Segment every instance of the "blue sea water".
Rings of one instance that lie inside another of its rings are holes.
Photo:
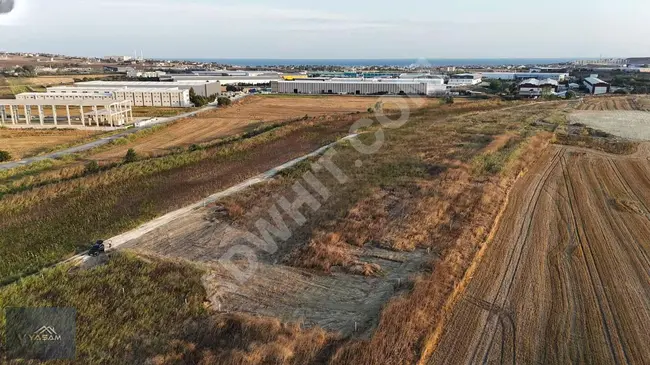
[[[349,67],[368,66],[388,66],[407,67],[413,65],[432,66],[436,67],[445,66],[491,66],[514,65],[541,65],[571,62],[580,58],[514,58],[492,59],[426,59],[422,58],[420,59],[188,59],[188,61],[199,62],[213,62],[236,66],[248,66],[252,67],[273,66],[295,66],[299,65],[322,66],[345,66]]]

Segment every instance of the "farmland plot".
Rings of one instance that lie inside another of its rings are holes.
[[[622,157],[570,147],[550,147],[537,166],[516,185],[494,239],[487,247],[475,271],[470,275],[468,287],[458,301],[430,360],[431,364],[509,363],[514,364],[545,363],[645,363],[650,357],[650,271],[650,246],[647,239],[650,235],[650,169],[646,144],[634,156]]]

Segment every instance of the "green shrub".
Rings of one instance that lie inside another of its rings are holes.
[[[198,151],[198,150],[202,150],[203,148],[203,147],[197,144],[192,144],[189,148],[188,150],[191,152]]]
[[[122,138],[115,139],[111,141],[111,144],[116,145],[124,145],[129,143],[129,139],[125,137],[120,137]]]
[[[124,162],[127,163],[131,163],[137,161],[137,154],[133,148],[130,148],[127,152],[124,158]]]
[[[486,154],[482,154],[474,158],[472,162],[472,171],[474,175],[482,176],[485,175],[492,175],[500,172],[504,165],[504,159],[499,154],[491,153]]]
[[[0,150],[0,162],[4,162],[9,161],[12,159],[12,156],[8,151]]]
[[[227,97],[219,97],[217,100],[219,106],[228,106],[232,104],[232,101]]]
[[[446,96],[442,98],[441,97],[440,103],[443,104],[449,105],[454,104],[454,100],[453,96]]]
[[[86,164],[85,168],[85,172],[86,174],[90,174],[98,172],[100,169],[98,162],[93,160]]]

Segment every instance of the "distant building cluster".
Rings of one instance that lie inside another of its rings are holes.
[[[538,97],[544,95],[545,92],[557,92],[559,85],[558,81],[550,78],[542,80],[531,78],[521,82],[518,86],[519,88],[519,95],[526,97]]]
[[[59,86],[47,88],[46,92],[42,93],[29,92],[16,95],[16,100],[32,101],[129,101],[132,106],[173,107],[189,107],[193,106],[190,99],[190,90],[194,91],[196,95],[203,96],[219,95],[222,87],[218,81],[206,81],[146,82],[122,81],[90,81],[88,82],[79,82],[72,86]]]

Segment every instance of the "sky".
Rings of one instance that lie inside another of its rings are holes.
[[[243,0],[233,1],[211,0],[16,0],[15,11],[0,16],[0,51],[17,52],[43,52],[85,56],[130,55],[136,50],[151,58],[299,58],[303,59],[442,58],[537,58],[650,56],[650,28],[647,17],[650,12],[650,0],[548,0],[540,1],[518,0],[416,0],[406,1],[384,0],[333,0],[308,2],[304,0]]]

